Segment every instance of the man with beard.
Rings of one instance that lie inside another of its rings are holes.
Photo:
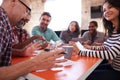
[[[28,13],[28,11],[31,11],[31,0],[3,0],[3,1],[0,7],[0,74],[0,80],[15,80],[19,77],[27,74],[28,73],[38,70],[44,70],[57,67],[62,67],[62,65],[58,64],[58,63],[66,61],[67,60],[58,60],[56,59],[62,56],[61,52],[63,52],[63,50],[54,50],[50,52],[46,52],[44,51],[39,54],[36,56],[30,59],[12,65],[12,38],[13,34],[14,34],[11,26],[15,26],[22,18],[24,18],[26,13]],[[29,79],[25,79],[23,80],[27,80]]]
[[[31,16],[31,12],[28,12],[28,14],[26,14],[26,16],[19,21],[15,27],[11,27],[13,28],[14,35],[13,33],[12,45],[13,49],[12,48],[13,54],[13,56],[31,56],[34,51],[37,50],[42,49],[46,47],[47,47],[47,41],[41,36],[36,36],[30,37],[26,30],[24,29],[23,28],[24,25],[29,21]],[[38,42],[34,43],[33,44],[33,40],[37,40],[35,39],[39,40],[43,40],[45,42],[44,45]]]
[[[40,25],[38,26],[33,27],[32,32],[32,36],[37,35],[45,36],[43,37],[48,41],[52,40],[56,42],[57,41],[62,41],[60,39],[54,31],[49,28],[48,27],[49,24],[51,20],[51,16],[49,12],[43,12],[40,18]]]
[[[89,31],[85,32],[82,37],[82,41],[80,41],[84,44],[82,45],[101,45],[105,40],[105,34],[101,32],[97,31],[98,25],[96,21],[91,21],[89,24]]]

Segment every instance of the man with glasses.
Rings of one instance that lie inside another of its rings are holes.
[[[38,55],[33,58],[17,64],[13,65],[11,65],[11,60],[12,56],[11,58],[12,52],[12,37],[14,33],[13,33],[11,25],[12,26],[18,25],[17,24],[21,19],[25,17],[26,13],[27,12],[32,9],[30,7],[31,3],[30,0],[3,0],[3,1],[0,8],[0,74],[1,72],[0,76],[0,80],[14,80],[21,76],[26,74],[32,71],[34,71],[40,69],[48,69],[54,67],[60,67],[63,65],[57,65],[55,64],[59,62],[63,62],[66,60],[56,60],[56,58],[62,56],[58,53],[62,52],[59,50],[55,50],[52,52],[40,52],[42,53]]]
[[[13,30],[13,34],[14,33],[12,37],[13,37],[12,42],[12,55],[15,56],[29,56],[33,55],[34,51],[37,50],[43,49],[47,47],[48,44],[46,40],[41,36],[36,36],[30,37],[26,30],[22,27],[30,20],[31,14],[30,9],[29,11],[26,15],[26,17],[22,18],[17,24],[16,26],[12,27]],[[40,42],[33,43],[34,40],[42,40],[46,43],[45,44],[41,44]]]

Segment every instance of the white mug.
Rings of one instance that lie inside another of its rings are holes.
[[[64,58],[70,59],[73,52],[73,46],[63,46],[64,51],[65,55]]]

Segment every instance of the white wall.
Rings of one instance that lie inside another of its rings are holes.
[[[98,22],[98,31],[102,31],[100,32],[104,31],[102,22],[102,18],[97,18],[91,19],[91,11],[90,13],[91,6],[95,6],[102,5],[104,0],[82,0],[82,10],[81,10],[82,12],[81,16],[82,14],[81,20],[82,18],[81,23],[81,28],[84,29],[88,29],[88,25],[90,21],[94,20]]]
[[[1,4],[3,0],[0,0],[0,6]]]
[[[81,0],[47,0],[47,2],[45,4],[45,11],[50,12],[52,16],[52,19],[50,24],[49,27],[55,31],[59,30],[63,30],[68,28],[69,23],[73,20],[77,21],[79,24],[80,26],[81,24]]]

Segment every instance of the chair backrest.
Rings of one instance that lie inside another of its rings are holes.
[[[84,33],[84,32],[88,31],[88,29],[84,29],[86,30],[81,30],[81,37]]]
[[[55,31],[55,33],[56,33],[59,38],[60,36],[61,31]]]

